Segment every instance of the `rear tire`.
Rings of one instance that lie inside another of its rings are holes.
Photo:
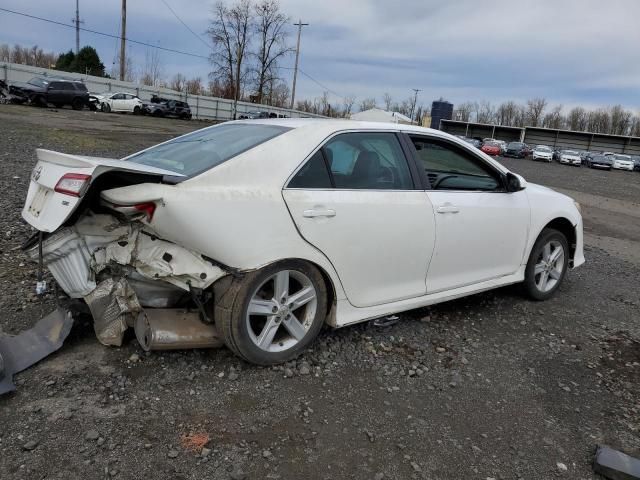
[[[541,232],[532,249],[525,271],[525,278],[523,285],[526,294],[531,298],[538,301],[546,300],[553,296],[564,280],[568,266],[570,252],[568,242],[564,234],[554,229],[546,228]]]
[[[249,362],[260,365],[272,365],[288,361],[298,356],[315,338],[321,329],[327,313],[327,292],[322,274],[313,266],[301,260],[284,260],[247,274],[241,278],[235,279],[216,304],[214,316],[217,328],[228,348],[237,355]]]

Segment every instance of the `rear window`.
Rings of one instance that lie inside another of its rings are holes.
[[[274,125],[238,124],[225,124],[217,126],[210,127],[175,139],[129,157],[125,160],[167,170],[190,177],[194,176],[212,168],[242,153],[268,141],[291,129],[290,128]]]

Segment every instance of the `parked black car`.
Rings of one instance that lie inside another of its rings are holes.
[[[143,103],[143,113],[159,117],[174,117],[188,120],[192,118],[192,114],[188,103],[175,100],[170,100],[154,96],[149,103]]]
[[[39,106],[45,107],[49,104],[53,104],[55,107],[60,108],[66,105],[70,105],[74,110],[80,110],[86,106],[89,106],[89,94],[85,85],[80,81],[49,77],[34,77],[26,83],[11,85],[9,91],[14,96],[20,97],[26,102]]]
[[[611,156],[606,156],[602,154],[592,153],[591,152],[587,155],[586,155],[582,162],[589,168],[594,168],[610,170],[612,169],[613,160]]]
[[[505,157],[524,158],[531,152],[527,144],[520,142],[512,142],[507,145],[506,150],[504,154]]]
[[[631,157],[634,161],[634,171],[640,171],[640,155],[632,155]]]

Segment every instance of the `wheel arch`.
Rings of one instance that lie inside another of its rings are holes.
[[[569,261],[570,266],[572,266],[575,253],[577,246],[577,236],[575,227],[571,221],[565,217],[557,217],[547,223],[538,234],[538,238],[544,229],[554,229],[562,233],[566,238],[569,245],[570,254]]]
[[[296,257],[291,257],[274,260],[263,265],[258,268],[251,270],[231,272],[233,274],[224,276],[214,282],[212,286],[215,292],[216,297],[220,297],[233,286],[233,277],[241,276],[246,273],[252,272],[263,269],[282,262],[291,261],[295,261],[307,263],[317,269],[321,274],[327,293],[327,310],[325,313],[325,323],[335,327],[336,323],[336,315],[337,293],[333,278],[326,268],[317,262],[308,258]],[[234,292],[232,295],[236,295]]]
[[[333,280],[327,269],[317,262],[308,258],[296,257],[284,258],[270,262],[262,267],[263,268],[280,262],[289,261],[298,261],[307,263],[317,269],[320,273],[323,279],[327,293],[327,309],[325,323],[332,325],[335,325],[335,307],[337,300],[336,288]]]

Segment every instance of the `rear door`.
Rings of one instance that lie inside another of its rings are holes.
[[[409,134],[411,142],[414,146],[417,162],[425,177],[425,184],[430,185],[427,194],[433,206],[436,228],[436,240],[434,252],[426,280],[428,293],[435,293],[474,284],[512,274],[519,269],[522,263],[529,233],[530,209],[528,198],[525,191],[507,193],[501,172],[469,148],[447,140],[423,135]]]
[[[325,254],[335,267],[350,302],[357,307],[365,307],[425,295],[425,279],[435,240],[433,209],[425,192],[414,186],[414,180],[399,137],[394,132],[351,132],[335,135],[313,154],[291,179],[282,193],[300,234],[309,242]]]

